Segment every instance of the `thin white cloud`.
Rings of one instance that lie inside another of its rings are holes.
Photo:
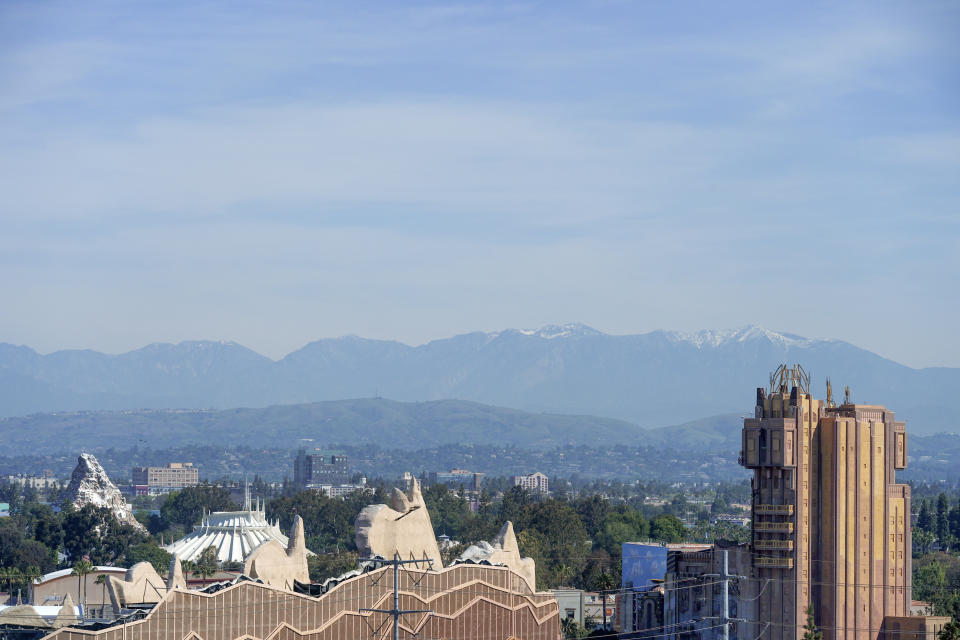
[[[956,116],[947,108],[957,92],[937,84],[956,50],[915,22],[832,11],[794,23],[763,12],[741,25],[724,6],[714,18],[645,20],[668,6],[616,20],[609,13],[637,6],[599,3],[583,11],[471,4],[365,10],[352,4],[315,11],[291,2],[261,12],[215,3],[189,3],[151,14],[109,3],[75,12],[23,5],[33,21],[7,13],[7,30],[18,36],[0,41],[0,278],[11,313],[0,318],[0,337],[45,347],[88,346],[120,350],[159,339],[226,338],[278,355],[318,336],[352,333],[417,341],[467,330],[580,319],[617,332],[759,323],[819,335],[862,336],[864,344],[914,364],[960,358],[941,317],[956,317],[956,303],[943,296],[942,282],[956,282]],[[893,353],[902,318],[877,317],[877,302],[933,310],[915,322],[927,342]],[[819,303],[842,285],[848,308],[825,315]]]
[[[0,161],[0,186],[7,195],[6,218],[63,218],[174,214],[217,215],[245,203],[304,204],[319,207],[349,203],[402,203],[452,211],[481,211],[590,219],[589,205],[614,214],[628,206],[661,207],[681,184],[721,168],[722,159],[748,143],[741,135],[671,123],[576,121],[548,112],[515,106],[425,102],[386,102],[335,107],[293,106],[218,109],[187,117],[154,119],[108,137],[82,131],[41,136]]]

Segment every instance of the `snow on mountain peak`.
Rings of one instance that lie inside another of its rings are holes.
[[[720,330],[703,330],[695,332],[664,332],[668,337],[678,342],[687,342],[695,346],[699,349],[708,348],[716,348],[726,344],[735,343],[743,343],[763,339],[786,347],[797,346],[806,346],[818,341],[803,337],[781,332],[772,331],[756,325],[750,325],[740,328]]]
[[[541,338],[548,339],[552,339],[561,337],[588,336],[601,335],[601,332],[583,324],[577,323],[567,323],[560,325],[547,325],[536,331],[534,335]]]
[[[521,335],[540,338],[549,340],[559,338],[591,336],[603,335],[603,333],[581,323],[567,323],[559,325],[546,325],[537,329],[509,329],[504,331],[487,334],[490,340],[494,339],[502,335],[508,334]]]

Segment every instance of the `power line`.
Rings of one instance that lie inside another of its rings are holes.
[[[729,573],[728,553],[726,549],[722,551],[722,574],[705,574],[705,577],[720,577],[722,584],[721,592],[722,606],[722,611],[719,619],[723,627],[723,640],[729,640],[729,632],[731,622],[745,621],[740,618],[730,618],[729,613],[729,582],[731,578],[740,578],[745,576],[734,575]]]

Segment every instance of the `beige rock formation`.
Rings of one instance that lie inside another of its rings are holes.
[[[437,570],[442,568],[442,560],[429,514],[418,483],[414,478],[410,493],[408,496],[396,488],[392,498],[393,509],[384,504],[367,506],[360,513],[355,522],[357,547],[361,555],[380,556],[384,558],[393,558],[396,553],[403,559],[425,559],[425,569],[432,563],[432,569]]]
[[[513,526],[511,521],[506,521],[496,538],[490,542],[483,541],[477,545],[470,545],[457,560],[477,562],[487,561],[495,565],[502,565],[508,567],[523,577],[532,591],[536,591],[535,561],[531,558],[525,558],[521,556]]]
[[[71,596],[67,593],[55,618],[48,612],[53,607],[26,605],[20,604],[0,610],[0,625],[7,625],[48,629],[57,629],[75,624],[79,622],[75,605]]]
[[[30,627],[50,628],[52,625],[44,619],[32,605],[15,605],[0,611],[0,625],[12,625]]]
[[[141,562],[134,565],[127,570],[124,580],[120,580],[112,576],[108,576],[107,587],[112,605],[117,612],[124,607],[136,604],[158,603],[167,592],[167,585],[149,562]]]
[[[60,628],[77,624],[79,621],[74,603],[70,594],[66,594],[62,604],[61,609],[57,616],[52,623],[53,628]]]
[[[167,581],[166,585],[168,590],[172,590],[176,588],[186,589],[187,587],[181,561],[174,553],[171,558]]]
[[[245,559],[243,572],[248,576],[261,579],[267,584],[272,586],[292,589],[294,580],[308,584],[309,578],[303,521],[299,515],[295,517],[288,544],[286,549],[273,538],[256,547]]]

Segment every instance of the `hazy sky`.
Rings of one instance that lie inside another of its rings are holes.
[[[350,333],[416,343],[457,333],[578,321],[612,333],[723,328],[753,323],[803,335],[844,339],[913,366],[960,365],[960,5],[954,2],[778,3],[559,2],[450,4],[401,2],[4,2],[0,12],[0,340],[43,350],[83,347],[119,353],[157,340],[232,339],[275,358],[313,339]]]

